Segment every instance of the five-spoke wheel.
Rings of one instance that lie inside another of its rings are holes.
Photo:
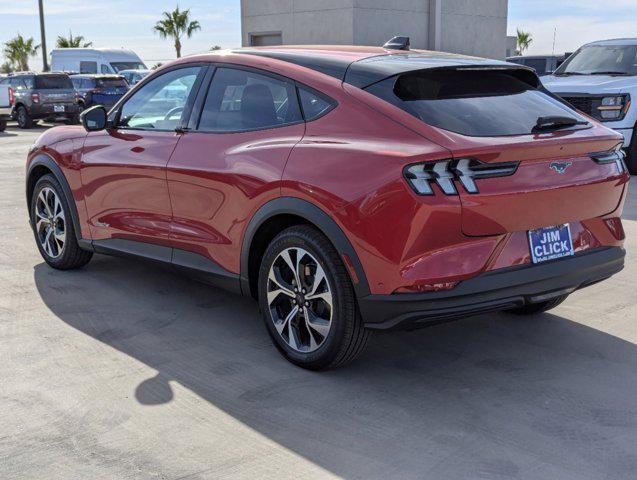
[[[365,329],[359,314],[351,280],[338,253],[330,242],[321,232],[310,226],[300,225],[286,229],[274,238],[267,248],[262,258],[259,274],[259,300],[265,323],[276,346],[287,359],[300,366],[311,369],[323,369],[337,367],[354,359],[363,349],[369,336],[369,331]]]
[[[38,179],[34,186],[31,198],[30,215],[35,238],[40,252],[45,261],[53,268],[64,270],[78,268],[89,262],[92,256],[92,252],[81,249],[76,237],[72,214],[59,181],[52,175],[44,175]]]
[[[57,258],[62,254],[66,241],[66,225],[64,212],[59,198],[51,187],[44,187],[39,193],[36,200],[35,211],[35,224],[36,234],[41,245],[45,252],[52,258]]]
[[[312,352],[321,346],[329,334],[333,312],[333,299],[329,283],[322,267],[315,257],[303,248],[287,248],[279,254],[271,265],[268,277],[267,296],[269,310],[278,333],[291,348],[300,352]]]

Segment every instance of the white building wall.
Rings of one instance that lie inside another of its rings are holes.
[[[250,35],[280,33],[282,44],[332,44],[381,45],[395,35],[410,36],[412,48],[433,49],[496,58],[504,58],[506,49],[507,0],[279,0],[241,0],[242,14],[242,39],[244,47],[251,45]]]

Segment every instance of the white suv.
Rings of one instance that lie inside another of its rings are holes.
[[[635,131],[637,120],[637,39],[621,39],[595,42],[583,46],[563,63],[552,75],[542,77],[542,81],[547,89],[565,100],[581,111],[603,122],[607,126],[623,134],[624,138],[624,147],[627,152],[626,161],[632,174],[637,174],[637,135]]]

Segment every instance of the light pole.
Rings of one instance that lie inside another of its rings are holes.
[[[49,69],[47,58],[47,53],[45,33],[44,17],[43,4],[43,0],[38,0],[39,6],[40,31],[41,33],[41,45],[43,60],[43,71],[48,71]]]

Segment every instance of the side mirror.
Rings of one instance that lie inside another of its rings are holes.
[[[106,109],[102,106],[98,105],[90,108],[82,112],[80,116],[82,125],[88,132],[95,131],[99,131],[105,129],[107,124],[107,114]]]

